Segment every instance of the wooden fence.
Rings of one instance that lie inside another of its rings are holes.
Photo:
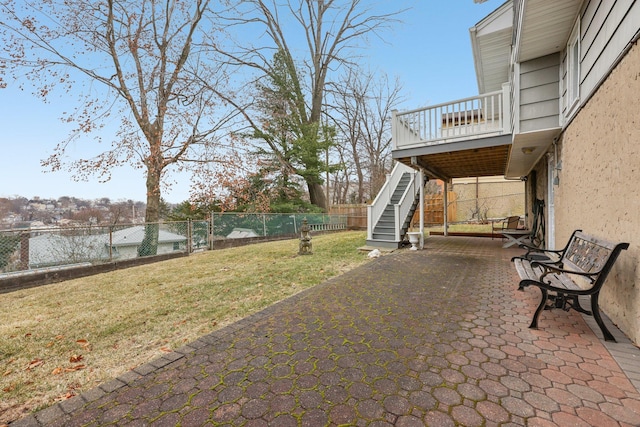
[[[333,215],[347,215],[347,228],[352,229],[366,230],[367,226],[367,204],[345,204],[343,205],[332,205],[329,213]],[[444,223],[444,199],[442,194],[425,194],[425,213],[424,220],[426,225],[440,225]],[[448,198],[449,205],[448,212],[448,218],[449,222],[453,222],[457,221],[457,213],[456,194],[449,191]],[[419,212],[417,209],[412,220],[412,225],[418,226],[419,222]]]
[[[347,215],[347,228],[354,230],[367,230],[367,204],[342,204],[340,205],[334,205],[330,207],[329,214],[334,215]]]

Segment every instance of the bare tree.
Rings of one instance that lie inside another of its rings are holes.
[[[302,168],[312,204],[327,209],[327,201],[324,193],[322,172],[328,168],[321,156],[325,152],[327,140],[322,123],[326,87],[331,80],[330,74],[345,65],[352,65],[357,48],[367,37],[378,35],[380,31],[390,26],[401,11],[386,13],[376,13],[372,4],[364,0],[289,0],[281,2],[274,0],[245,0],[238,3],[238,8],[230,21],[251,34],[251,28],[266,37],[256,37],[261,41],[267,39],[264,45],[250,45],[245,39],[238,46],[224,50],[231,63],[239,66],[250,67],[258,72],[258,77],[267,76],[273,80],[281,78],[278,74],[284,71],[290,84],[290,100],[298,122],[295,127],[303,133],[296,142],[305,142],[306,159]],[[260,123],[253,119],[250,107],[237,104],[253,128],[261,132]],[[279,156],[281,162],[287,162],[286,156]],[[272,60],[277,53],[278,61]],[[269,145],[274,150],[278,147]]]
[[[352,68],[339,83],[331,86],[332,116],[340,135],[345,139],[344,148],[348,148],[348,155],[353,165],[357,186],[357,203],[363,203],[375,196],[385,182],[390,163],[391,141],[391,121],[392,111],[404,100],[401,91],[401,85],[397,79],[391,81],[387,75],[376,76],[371,72],[366,72]]]
[[[53,171],[65,167],[74,172],[76,179],[87,179],[94,174],[104,181],[109,180],[113,167],[127,164],[144,169],[146,176],[146,223],[158,222],[162,187],[169,169],[182,167],[186,160],[200,161],[199,147],[213,144],[215,132],[226,122],[224,118],[217,120],[220,107],[209,88],[224,81],[225,76],[212,51],[206,52],[204,47],[214,45],[212,37],[219,33],[212,20],[204,19],[209,10],[209,0],[53,0],[45,2],[27,2],[20,0],[1,0],[0,5],[0,42],[3,53],[0,63],[18,78],[25,76],[35,85],[37,95],[47,100],[55,88],[62,89],[69,95],[78,95],[78,109],[63,116],[64,121],[76,123],[76,127],[69,139],[58,144],[52,155],[41,163]],[[89,133],[95,135],[114,114],[120,122],[119,130],[110,148],[92,157],[65,162],[70,141],[82,142]],[[157,232],[152,231],[147,237],[150,248],[156,248]],[[9,81],[0,81],[0,86],[7,85]]]

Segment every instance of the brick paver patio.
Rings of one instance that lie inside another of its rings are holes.
[[[314,426],[337,425],[372,426],[636,426],[640,425],[640,395],[635,381],[640,380],[640,352],[616,331],[622,342],[605,344],[577,312],[545,311],[540,318],[540,330],[527,329],[540,295],[536,289],[517,291],[518,277],[509,259],[521,250],[501,248],[500,242],[482,238],[429,237],[424,251],[399,251],[319,285],[126,374],[95,389],[15,422],[12,426],[49,425],[149,425]],[[617,352],[627,368],[626,373],[612,355]]]

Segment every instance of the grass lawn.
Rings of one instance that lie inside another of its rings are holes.
[[[200,253],[191,256],[9,293],[0,296],[0,425],[16,419],[28,412],[42,408],[96,386],[213,331],[258,311],[276,302],[367,262],[367,256],[356,249],[365,244],[365,232],[344,232],[313,237],[313,256],[297,256],[298,240],[292,240],[264,243],[236,248]]]

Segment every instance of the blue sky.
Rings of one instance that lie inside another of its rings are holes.
[[[362,52],[362,62],[369,62],[371,69],[384,71],[391,76],[398,76],[402,83],[407,100],[400,109],[411,109],[475,95],[478,91],[473,63],[470,38],[468,29],[502,4],[505,0],[489,0],[482,4],[476,4],[471,0],[414,0],[410,1],[395,0],[386,4],[403,5],[413,8],[402,16],[402,22],[384,34],[384,41],[372,37],[369,48]],[[64,97],[52,98],[50,104],[44,104],[27,90],[21,91],[11,84],[7,89],[0,89],[0,142],[2,149],[0,156],[0,197],[17,196],[51,198],[70,196],[87,199],[107,197],[114,201],[124,199],[146,201],[143,171],[130,168],[114,169],[112,180],[106,183],[73,181],[68,172],[45,173],[39,162],[53,152],[53,147],[68,136],[69,129],[60,120],[62,113],[72,108]],[[170,190],[163,193],[167,202],[176,203],[189,199],[188,175],[173,176],[175,183]],[[79,141],[68,154],[83,155],[84,148]],[[108,135],[104,135],[104,144],[108,143]]]

